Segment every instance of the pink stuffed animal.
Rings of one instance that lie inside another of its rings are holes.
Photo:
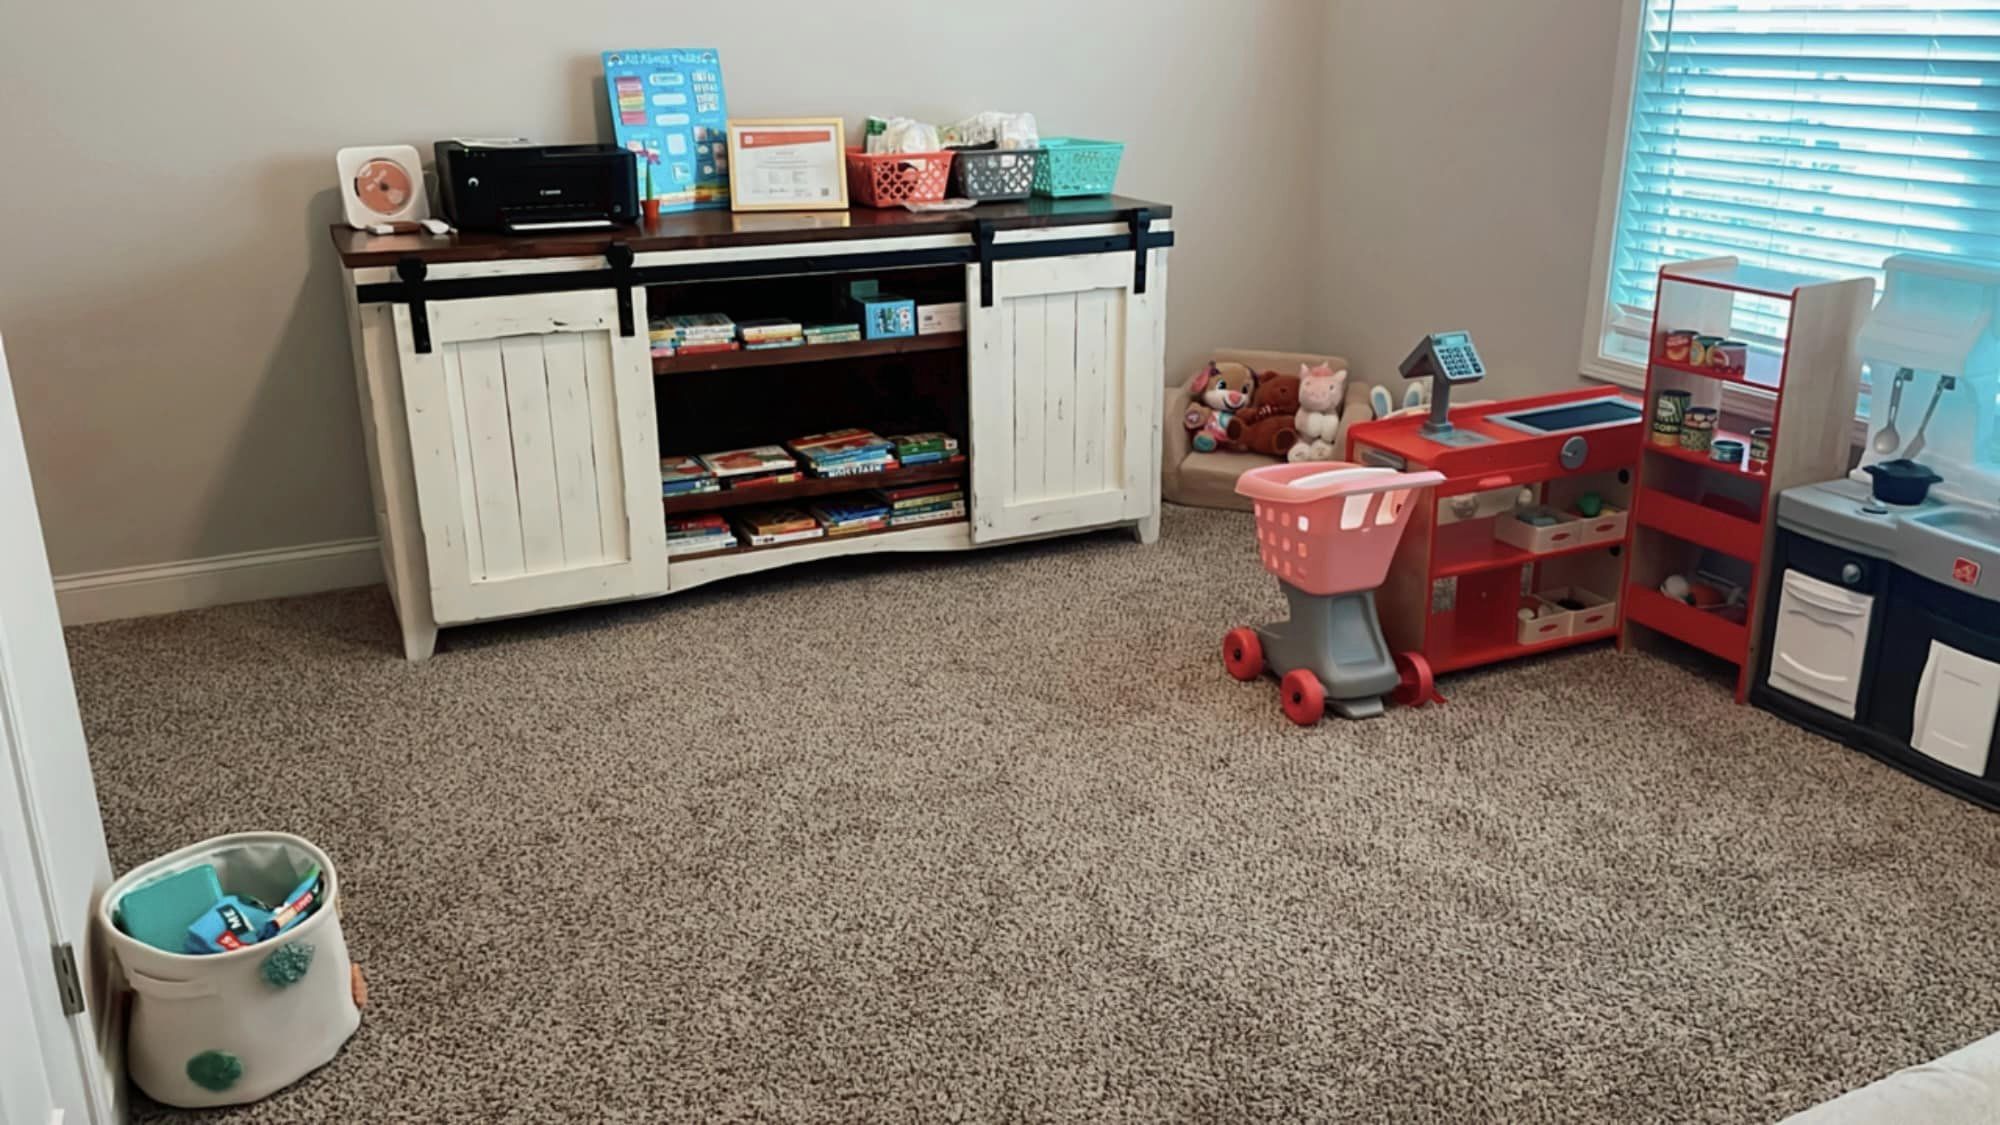
[[[1197,452],[1212,452],[1229,442],[1230,424],[1234,413],[1249,406],[1257,383],[1255,372],[1243,365],[1234,363],[1220,364],[1212,361],[1194,379],[1189,389],[1193,401],[1184,419],[1184,425],[1191,435],[1191,446]]]
[[[1296,442],[1287,453],[1288,460],[1295,462],[1339,460],[1340,452],[1334,444],[1338,432],[1348,373],[1345,369],[1335,372],[1326,364],[1310,367],[1301,366],[1300,407],[1295,418],[1298,433]]]

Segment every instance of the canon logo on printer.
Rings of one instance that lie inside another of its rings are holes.
[[[552,188],[539,189],[538,194],[545,197],[552,196],[557,196],[562,194],[562,188]]]

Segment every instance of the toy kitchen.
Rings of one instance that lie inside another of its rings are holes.
[[[1869,373],[1869,420],[1860,467],[1849,478],[1788,489],[1779,495],[1771,587],[1761,602],[1767,638],[1750,692],[1753,703],[1980,805],[2000,811],[2000,747],[1995,744],[2000,712],[2000,397],[2000,268],[1915,254],[1888,259],[1884,295],[1861,329],[1857,347]]]

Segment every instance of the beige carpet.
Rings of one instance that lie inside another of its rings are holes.
[[[217,832],[277,826],[315,838],[343,864],[347,935],[374,988],[362,1030],[332,1066],[259,1106],[198,1117],[205,1122],[1078,1121],[1767,1121],[2000,1028],[2000,820],[1744,707],[1687,669],[1600,649],[1447,681],[1451,706],[1300,731],[1278,715],[1274,685],[1229,681],[1216,655],[1224,628],[1282,612],[1242,517],[1172,510],[1157,548],[1109,535],[961,558],[863,562],[767,576],[673,600],[457,632],[429,665],[405,666],[380,589],[76,630],[70,641],[118,867]],[[181,1119],[146,1105],[140,1121]]]

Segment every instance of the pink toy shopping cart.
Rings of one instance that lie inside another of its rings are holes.
[[[1329,701],[1346,718],[1371,717],[1383,713],[1383,697],[1420,704],[1432,699],[1431,671],[1419,653],[1391,654],[1381,631],[1373,594],[1385,578],[1418,492],[1444,480],[1443,474],[1322,462],[1279,465],[1247,471],[1238,481],[1237,492],[1253,499],[1260,555],[1267,570],[1280,581],[1290,605],[1289,621],[1233,629],[1224,638],[1223,655],[1230,675],[1247,682],[1270,670],[1281,677],[1281,699],[1286,715],[1301,726],[1319,722]]]

